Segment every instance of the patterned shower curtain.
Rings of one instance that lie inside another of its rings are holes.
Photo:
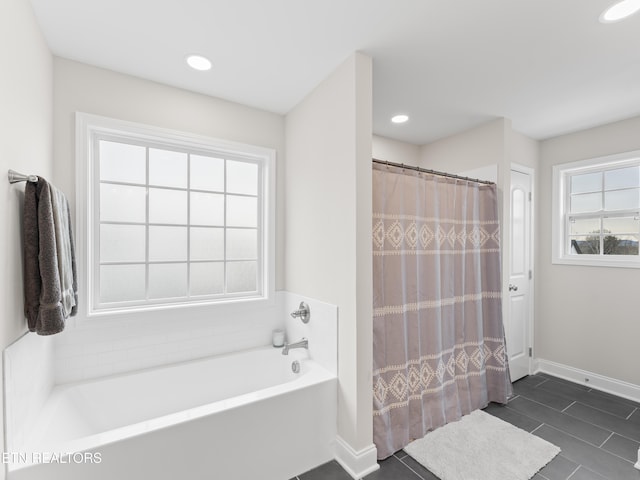
[[[505,403],[511,392],[502,318],[500,240],[496,186],[439,176],[373,163],[373,266],[374,310],[373,383],[374,437],[379,459],[385,458],[428,432],[486,405],[491,401]]]

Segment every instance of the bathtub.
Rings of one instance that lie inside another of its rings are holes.
[[[286,480],[332,459],[335,453],[337,388],[337,376],[309,358],[306,351],[293,349],[287,357],[271,346],[248,351],[99,379],[54,387],[24,445],[14,445],[6,458],[8,480],[87,480],[138,479],[241,480],[245,479]],[[292,363],[297,360],[301,371],[294,373]]]

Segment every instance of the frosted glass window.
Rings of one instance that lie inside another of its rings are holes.
[[[149,223],[178,224],[187,225],[187,191],[149,188]]]
[[[187,227],[182,227],[149,226],[149,261],[187,261]]]
[[[203,190],[220,192],[224,192],[225,178],[225,163],[224,159],[195,155],[191,155],[190,174],[190,188],[196,190]]]
[[[103,265],[99,267],[100,283],[100,294],[99,299],[101,303],[136,301],[144,300],[146,291],[145,288],[145,265]]]
[[[79,232],[80,250],[86,253],[86,284],[82,286],[83,303],[90,306],[90,313],[130,310],[132,316],[136,310],[178,304],[217,302],[229,298],[237,299],[267,297],[265,279],[270,278],[274,252],[265,235],[273,230],[272,211],[263,208],[275,200],[271,185],[263,183],[264,178],[275,179],[274,150],[252,146],[232,145],[183,132],[170,132],[147,125],[140,125],[78,113],[77,151],[86,152],[87,159],[79,159],[78,178],[87,179],[76,190],[85,197],[78,199],[79,225],[86,225],[87,231]]]
[[[571,194],[602,191],[602,172],[596,172],[592,173],[573,175],[571,178]]]
[[[192,227],[190,231],[190,259],[198,261],[201,260],[224,260],[224,229],[220,228],[200,228]]]
[[[571,213],[575,213],[594,212],[602,210],[602,193],[588,193],[590,194],[571,195]]]
[[[155,264],[149,265],[149,297],[154,299],[173,298],[185,297],[187,293],[187,265],[186,264]]]
[[[234,161],[229,160],[227,163],[227,192],[233,193],[253,195],[257,195],[258,191],[258,165],[254,163]]]
[[[190,276],[190,294],[196,296],[221,294],[224,293],[224,263],[195,263],[191,265]]]
[[[252,292],[257,290],[257,262],[227,262],[227,289],[228,293]]]
[[[258,208],[257,198],[253,197],[240,197],[242,196],[227,195],[227,225],[233,227],[257,227],[258,212]]]
[[[605,190],[610,190],[627,188],[638,187],[640,186],[640,167],[634,166],[635,167],[630,167],[606,171],[604,174],[605,176]]]
[[[100,179],[103,181],[113,181],[127,183],[133,183],[144,184],[146,181],[146,147],[102,140],[99,143],[99,159]]]
[[[187,154],[173,151],[149,148],[149,184],[152,185],[187,188]]]
[[[100,260],[105,263],[112,262],[144,262],[146,251],[146,230],[144,226],[134,225],[103,224],[100,228]]]
[[[227,231],[227,254],[226,256],[228,260],[254,260],[258,258],[257,245],[257,230],[253,229],[233,229],[229,228]]]
[[[640,207],[640,193],[639,189],[636,188],[632,189],[609,191],[605,192],[605,210],[611,211],[614,210],[619,210],[634,209]]]
[[[224,226],[225,219],[224,216],[224,195],[220,194],[212,194],[196,192],[191,192],[190,219],[190,223],[193,225]]]
[[[136,187],[124,185],[110,184],[100,184],[100,220],[103,221],[144,223],[146,220],[146,189],[143,187]]]

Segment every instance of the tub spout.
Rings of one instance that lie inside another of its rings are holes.
[[[282,353],[284,355],[288,355],[290,349],[299,348],[303,348],[308,349],[308,339],[303,337],[300,341],[292,343],[285,343]]]

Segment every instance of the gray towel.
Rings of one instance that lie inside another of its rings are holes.
[[[52,198],[53,194],[51,187],[45,179],[40,176],[37,184],[27,182],[25,189],[24,214],[24,279],[25,313],[29,329],[41,335],[51,335],[64,330],[66,316],[62,302],[62,292],[56,240],[56,231],[54,207]],[[73,281],[74,299],[77,298],[77,285],[72,238],[69,221],[68,240],[72,254],[71,262]],[[74,309],[68,314],[76,314]]]
[[[65,318],[75,313],[74,309],[77,303],[77,296],[75,280],[76,275],[74,257],[74,248],[72,237],[69,204],[64,194],[50,183],[50,188],[53,210],[55,230],[56,247],[58,259],[58,268],[60,280],[61,292],[61,300]]]

